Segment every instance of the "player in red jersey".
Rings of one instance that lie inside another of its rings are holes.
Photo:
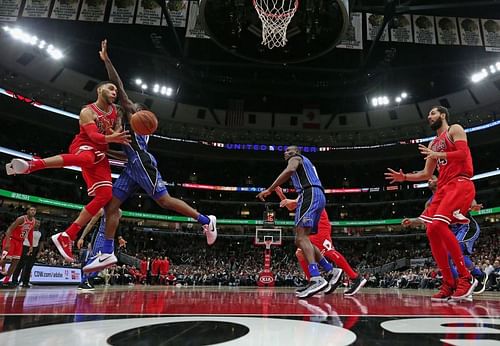
[[[334,263],[348,275],[352,283],[351,287],[343,293],[344,295],[349,296],[355,295],[366,283],[366,279],[351,267],[343,255],[334,248],[331,236],[331,225],[326,211],[324,208],[319,219],[317,234],[309,235],[310,242],[318,248],[323,256]],[[291,211],[296,209],[297,204],[297,200],[287,199],[282,190],[281,187],[277,187],[275,191],[281,200],[280,207],[285,207]],[[308,268],[308,264],[303,254],[302,250],[298,248],[295,253],[299,263],[305,274],[308,280],[310,276]],[[334,289],[338,286],[341,280],[338,280]]]
[[[437,136],[431,141],[428,147],[420,144],[419,149],[424,156],[426,161],[424,169],[418,172],[405,174],[402,169],[398,171],[388,168],[389,172],[385,173],[386,178],[391,183],[409,181],[421,181],[428,180],[437,168],[439,173],[437,190],[430,204],[419,218],[426,223],[427,234],[434,259],[443,275],[443,284],[439,292],[431,297],[433,301],[442,301],[450,299],[461,300],[469,296],[477,285],[477,280],[472,277],[464,262],[463,254],[458,241],[448,226],[454,223],[466,223],[470,221],[464,216],[468,211],[475,196],[475,188],[471,179],[473,175],[473,167],[471,154],[467,142],[467,137],[463,128],[459,124],[449,125],[449,112],[445,107],[435,106],[429,111],[428,120],[431,128],[437,132]],[[457,281],[453,278],[448,257],[449,253],[459,274]]]
[[[35,216],[36,214],[36,207],[29,207],[27,210],[26,215],[20,216],[11,224],[7,230],[2,243],[2,254],[0,258],[0,268],[4,265],[7,260],[11,260],[11,264],[6,273],[0,273],[0,278],[4,277],[2,282],[3,286],[7,286],[11,275],[16,268],[22,254],[23,244],[24,240],[27,238],[30,244],[28,255],[31,255],[33,248],[33,232],[36,222]]]
[[[45,168],[59,168],[67,166],[79,166],[82,170],[82,174],[88,189],[88,195],[95,197],[82,210],[77,219],[63,232],[52,236],[52,240],[63,257],[69,262],[73,262],[71,243],[76,239],[80,229],[88,223],[94,215],[112,199],[112,189],[111,170],[106,153],[109,148],[108,143],[126,144],[130,142],[130,136],[127,131],[122,131],[121,120],[118,116],[116,108],[113,103],[117,97],[117,88],[112,82],[102,82],[97,87],[98,101],[88,105],[81,110],[79,119],[80,131],[74,138],[69,148],[69,154],[63,154],[41,159],[34,159],[30,161],[19,159],[14,159],[6,165],[7,175],[28,174]]]

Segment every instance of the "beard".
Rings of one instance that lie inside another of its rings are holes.
[[[435,121],[436,122],[430,124],[431,129],[435,131],[435,130],[439,129],[442,125],[442,123],[443,123],[441,118],[439,118],[439,119]]]

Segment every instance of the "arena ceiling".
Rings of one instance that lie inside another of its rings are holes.
[[[396,94],[402,91],[408,92],[413,103],[465,88],[470,84],[470,77],[473,72],[498,60],[498,53],[485,52],[485,47],[428,45],[363,40],[363,50],[334,48],[304,61],[295,57],[307,55],[307,49],[301,50],[300,44],[294,46],[294,59],[281,58],[275,61],[267,56],[266,62],[241,56],[222,47],[219,41],[230,39],[234,28],[226,25],[225,35],[219,30],[217,39],[185,39],[185,28],[159,27],[35,19],[19,17],[18,24],[31,31],[47,37],[64,49],[64,66],[98,79],[106,78],[105,70],[97,55],[101,39],[107,38],[112,59],[130,89],[137,88],[132,81],[137,77],[152,81],[160,79],[173,86],[175,97],[181,102],[216,107],[225,107],[228,99],[244,99],[246,110],[290,112],[300,111],[305,105],[319,105],[324,112],[362,111],[369,108],[369,98],[376,94]],[[445,16],[500,19],[500,2],[496,0],[485,1],[437,0],[392,1],[388,0],[350,0],[350,12],[383,14],[389,19],[401,14],[424,14],[434,16]],[[240,0],[217,0],[236,11],[251,2]],[[256,49],[247,45],[253,44],[244,40],[236,44],[237,49]],[[305,7],[313,0],[303,0],[301,6]],[[328,2],[319,0],[312,3]],[[325,26],[333,23],[326,21]]]

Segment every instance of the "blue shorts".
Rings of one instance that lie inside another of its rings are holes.
[[[323,190],[314,186],[303,190],[298,199],[295,217],[295,227],[301,227],[310,228],[310,234],[316,234],[318,231],[318,223],[322,212],[325,207],[326,199]]]
[[[113,183],[113,195],[121,201],[124,201],[140,187],[152,198],[156,200],[168,193],[166,186],[156,166],[151,164],[144,163],[140,160],[135,161],[127,164],[117,180]]]
[[[470,222],[467,224],[454,224],[450,225],[451,230],[452,230],[460,244],[463,254],[467,255],[471,255],[473,252],[474,243],[478,238],[480,234],[480,228],[477,222],[473,218],[469,216]]]

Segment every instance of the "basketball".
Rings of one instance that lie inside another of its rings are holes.
[[[145,110],[141,110],[133,114],[130,121],[131,126],[134,132],[140,135],[150,135],[155,132],[158,126],[158,122],[157,118],[153,112]]]

